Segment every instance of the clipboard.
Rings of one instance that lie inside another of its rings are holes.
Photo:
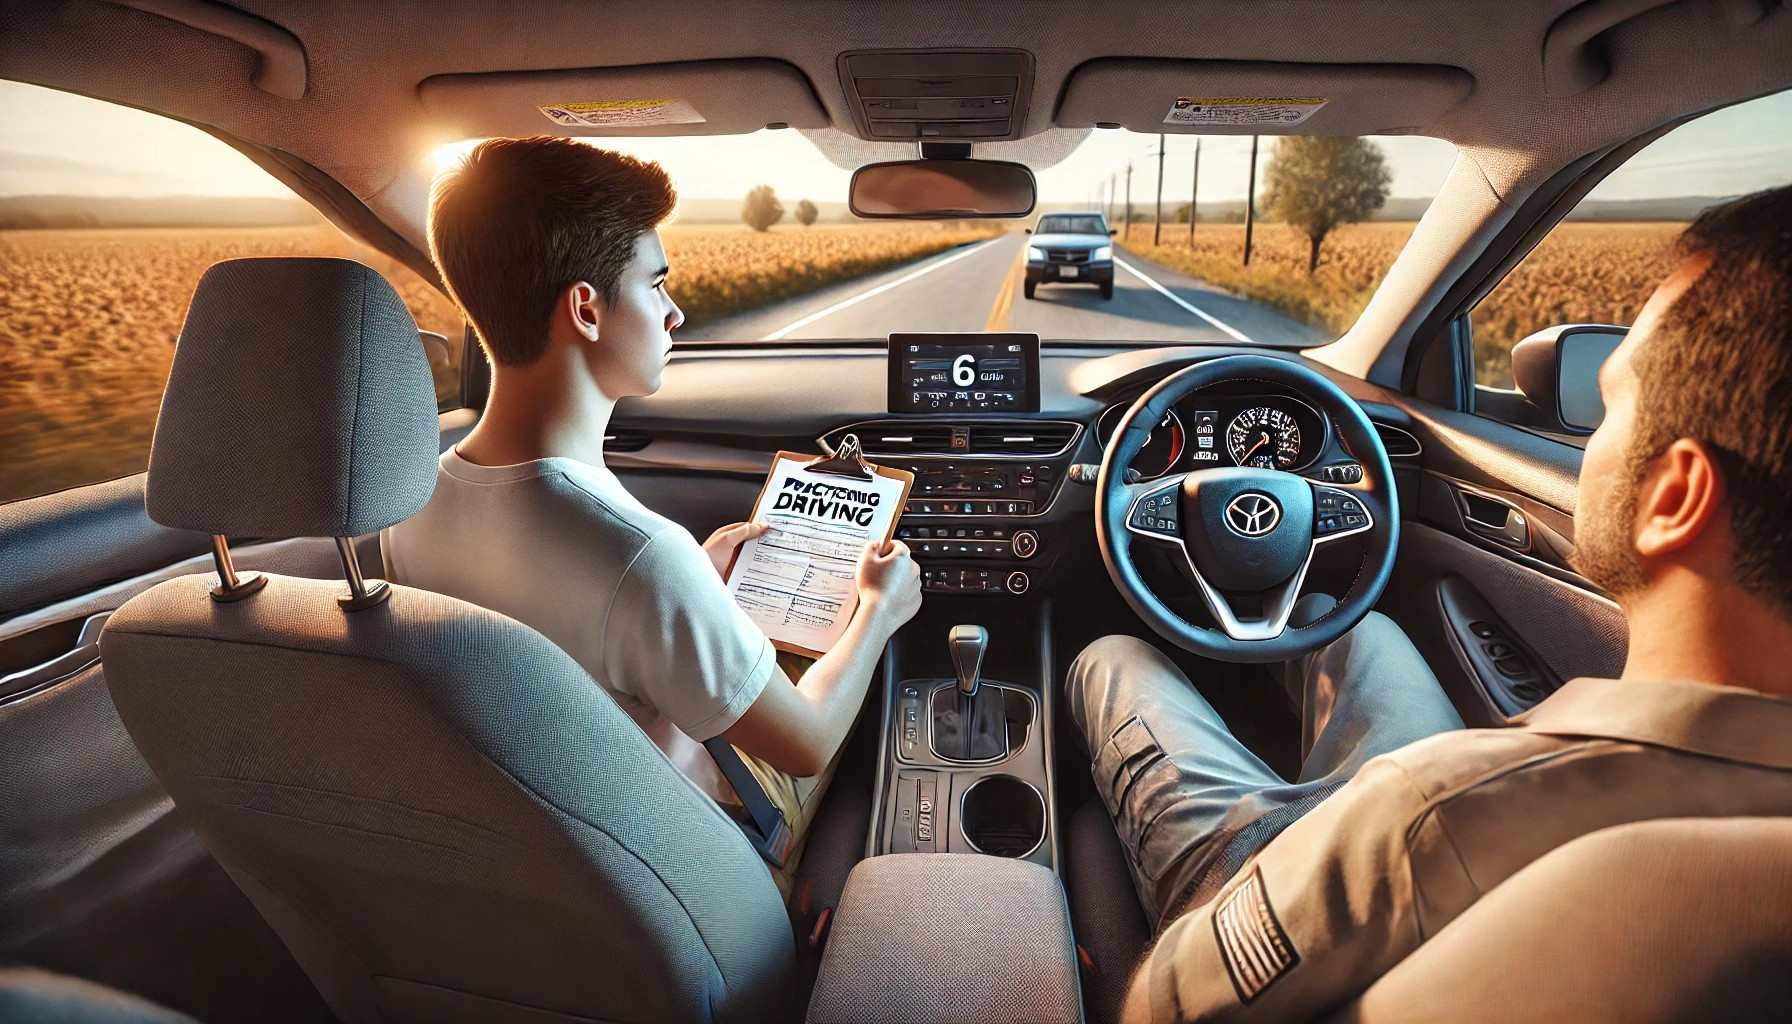
[[[865,460],[858,437],[854,434],[847,434],[833,453],[816,458],[800,452],[780,451],[775,457],[772,469],[754,503],[750,522],[761,522],[768,492],[773,482],[780,474],[780,465],[786,461],[803,462],[800,473],[870,482],[877,478],[900,481],[901,486],[894,505],[896,510],[878,541],[880,545],[892,539],[913,486],[914,474],[904,470],[875,465]],[[770,641],[777,650],[812,658],[820,658],[825,651],[772,636]],[[733,593],[735,587],[734,575],[742,555],[755,540],[741,545],[732,556],[723,578]],[[856,591],[851,591],[853,607],[836,620],[843,624],[856,614]]]

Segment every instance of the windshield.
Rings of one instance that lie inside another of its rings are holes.
[[[1049,216],[1040,218],[1036,231],[1041,234],[1054,233],[1081,234],[1096,234],[1105,235],[1108,229],[1102,218],[1095,216]]]
[[[1037,167],[1039,202],[1036,216],[1012,221],[905,222],[857,220],[846,207],[851,170],[837,166],[803,133],[786,129],[731,136],[591,140],[593,144],[660,162],[681,194],[678,213],[662,232],[671,267],[668,288],[688,316],[677,342],[879,338],[902,331],[1022,331],[1053,340],[1141,343],[1206,342],[1301,346],[1327,342],[1353,324],[1443,181],[1456,155],[1450,144],[1421,136],[1351,139],[1261,138],[1213,136],[1139,134],[1121,130],[1063,133],[1062,160]],[[439,149],[437,167],[452,167],[478,140]],[[1114,239],[1064,239],[1067,252],[1047,252],[1053,234],[1108,235]],[[1324,188],[1341,167],[1351,168],[1353,189]],[[1245,217],[1255,166],[1254,216]],[[1028,229],[1045,237],[1046,247],[1029,245]]]

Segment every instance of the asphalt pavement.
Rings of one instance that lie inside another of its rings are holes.
[[[1147,262],[1118,248],[1114,299],[1104,301],[1095,285],[1040,284],[1034,300],[1025,299],[1023,287],[1026,235],[1016,231],[719,321],[678,331],[678,338],[692,340],[877,339],[895,331],[1025,331],[1047,339],[1289,344],[1312,344],[1325,340],[1324,333],[1260,304],[1231,295],[1195,279]]]

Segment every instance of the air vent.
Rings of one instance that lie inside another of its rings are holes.
[[[834,450],[847,433],[857,434],[864,452],[870,456],[979,456],[1002,455],[1021,457],[1052,456],[1064,451],[1075,439],[1080,428],[1074,421],[973,421],[968,423],[888,421],[856,424],[829,432],[820,440],[827,450]]]
[[[1422,450],[1420,443],[1412,434],[1403,429],[1375,421],[1374,426],[1390,458],[1417,457]]]
[[[952,452],[952,427],[948,425],[925,425],[897,423],[881,427],[877,425],[862,426],[857,431],[864,451],[869,455],[948,454]],[[836,447],[842,431],[829,436],[829,448]]]
[[[653,440],[650,435],[639,432],[622,430],[606,434],[603,446],[604,452],[640,452]]]
[[[1038,456],[1053,455],[1065,449],[1075,437],[1077,427],[1075,423],[1049,421],[1004,425],[972,425],[971,430],[971,451],[981,454],[1004,454]]]

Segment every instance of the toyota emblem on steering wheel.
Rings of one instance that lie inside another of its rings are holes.
[[[1281,510],[1276,501],[1267,495],[1248,491],[1232,499],[1225,508],[1224,517],[1229,527],[1242,536],[1252,538],[1264,536],[1275,529],[1281,517]]]

